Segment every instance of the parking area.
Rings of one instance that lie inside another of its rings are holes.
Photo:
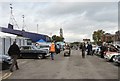
[[[21,70],[14,70],[14,72],[9,72],[9,70],[4,70],[2,75],[3,79],[118,79],[118,66],[114,65],[114,63],[110,62],[106,62],[105,59],[103,59],[95,55],[94,56],[88,55],[87,54],[85,59],[82,58],[81,51],[79,50],[72,50],[71,52],[71,56],[69,57],[64,57],[63,52],[62,52],[59,54],[55,55],[55,60],[51,60],[51,58],[49,57],[46,59],[19,59],[18,62],[20,69]]]

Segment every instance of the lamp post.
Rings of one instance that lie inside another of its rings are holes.
[[[39,25],[37,23],[37,34],[39,30],[38,27]]]
[[[23,35],[25,30],[24,29],[24,15],[22,15],[23,21],[22,32],[22,37]]]

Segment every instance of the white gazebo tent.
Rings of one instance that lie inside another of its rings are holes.
[[[14,39],[18,36],[16,35],[6,33],[0,32],[0,38],[9,38],[7,37],[14,38]]]
[[[7,52],[9,48],[9,47],[14,40],[16,39],[17,35],[10,34],[6,33],[0,32],[0,54],[7,54]]]

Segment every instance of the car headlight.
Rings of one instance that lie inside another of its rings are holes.
[[[10,57],[6,58],[9,60],[12,58]]]

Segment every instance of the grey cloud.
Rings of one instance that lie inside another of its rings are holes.
[[[99,29],[102,29],[108,32],[112,32],[117,30],[117,18],[118,16],[117,11],[118,13],[117,7],[117,3],[103,2],[90,2],[85,3],[81,2],[56,2],[40,3],[42,2],[34,3],[30,3],[25,2],[21,3],[14,3],[16,7],[14,9],[16,10],[14,11],[16,19],[22,28],[22,19],[21,15],[25,14],[25,22],[27,26],[29,31],[33,31],[36,32],[37,30],[37,24],[39,24],[39,33],[46,34],[50,35],[49,34],[51,33],[59,35],[59,28],[63,28],[65,36],[67,41],[82,40],[81,38],[84,37],[81,35],[84,35],[89,38],[92,38],[92,32]],[[4,3],[6,4],[2,4],[2,12],[5,14],[0,15],[4,22],[8,20],[9,15],[9,11],[8,4],[10,3]],[[2,24],[4,24],[0,22],[0,26]],[[74,36],[79,36],[77,37],[72,37]],[[68,34],[70,35],[65,35]]]
[[[45,14],[54,15],[62,15],[67,14],[78,13],[79,15],[79,13],[84,11],[88,11],[91,13],[89,14],[94,14],[94,12],[99,11],[104,8],[108,8],[106,9],[111,8],[113,8],[111,9],[115,8],[115,7],[117,3],[113,3],[107,2],[109,3],[101,2],[88,2],[90,3],[86,2],[60,2],[62,3],[59,2],[57,3],[51,3],[51,5],[48,5],[49,8],[44,9],[43,13]],[[112,7],[111,5],[112,3]]]

